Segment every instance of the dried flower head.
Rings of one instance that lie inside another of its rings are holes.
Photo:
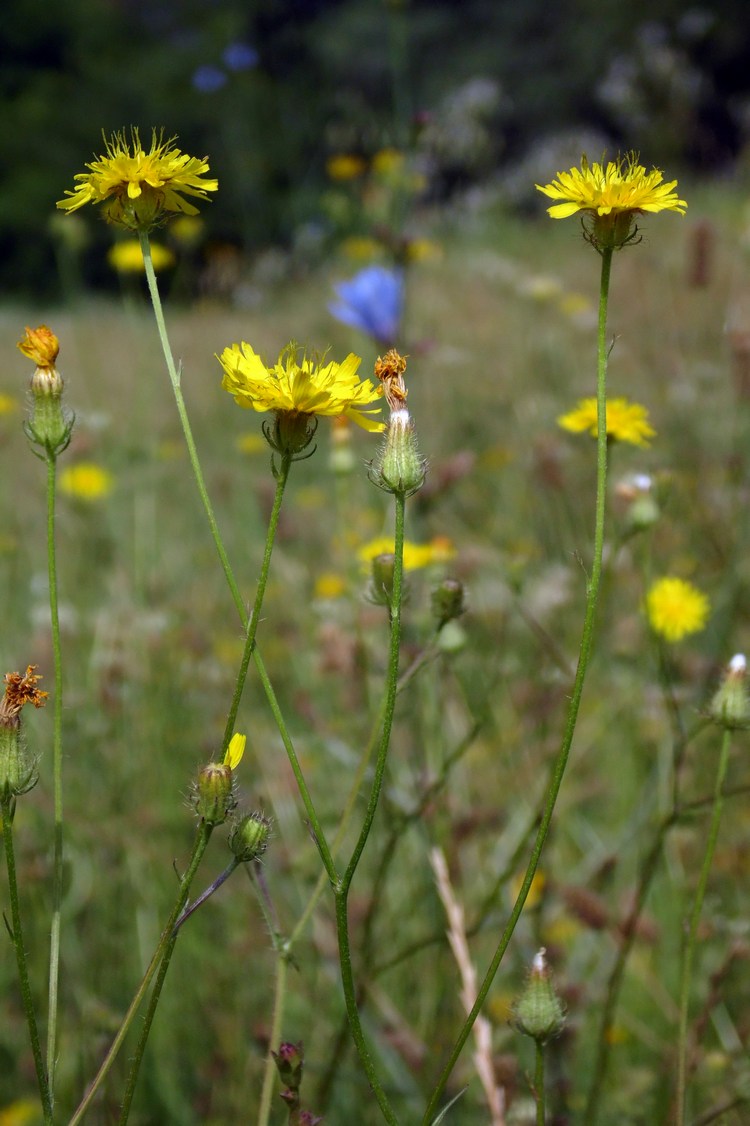
[[[5,692],[0,704],[0,725],[6,727],[16,727],[20,724],[18,718],[23,707],[30,702],[36,708],[42,708],[49,693],[36,688],[42,677],[35,672],[37,665],[28,665],[25,674],[17,672],[7,673],[4,678],[5,686]]]

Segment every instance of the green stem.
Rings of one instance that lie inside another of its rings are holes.
[[[47,1071],[51,1100],[54,1105],[54,1090],[57,1036],[61,918],[63,891],[64,840],[63,835],[62,717],[63,699],[62,658],[59,621],[55,526],[56,481],[56,455],[47,450],[47,541],[50,614],[54,669],[53,736],[54,845],[53,866],[53,887],[49,963],[47,1044]]]
[[[351,884],[371,830],[383,785],[398,688],[399,659],[400,655],[404,525],[405,519],[405,495],[396,493],[395,498],[395,531],[393,588],[391,602],[391,629],[382,730],[376,760],[373,781],[362,827],[345,872],[340,882],[334,886],[339,957],[346,1009],[354,1042],[376,1099],[386,1121],[393,1126],[398,1126],[398,1120],[380,1083],[364,1034],[359,1016],[351,957],[348,917],[348,896]]]
[[[275,1063],[271,1054],[271,1048],[277,1049],[280,1042],[286,992],[286,986],[288,970],[288,956],[282,952],[277,959],[277,966],[272,1021],[268,1056],[265,1067],[257,1121],[257,1126],[268,1126],[275,1080],[277,1073]]]
[[[593,561],[587,588],[586,606],[577,667],[562,742],[554,765],[541,819],[524,878],[509,919],[470,1012],[463,1025],[428,1103],[422,1126],[431,1126],[442,1094],[485,1000],[520,917],[544,847],[567,764],[576,726],[585,679],[591,654],[602,567],[607,474],[606,381],[608,361],[607,333],[607,315],[612,255],[612,249],[602,249],[597,347],[597,472]]]
[[[726,729],[723,736],[715,785],[712,815],[703,863],[690,919],[686,944],[683,956],[680,991],[675,1122],[677,1126],[683,1126],[685,1119],[687,1079],[688,1021],[691,978],[699,923],[718,835],[723,806],[723,786],[727,770],[732,732]]]
[[[102,1082],[108,1073],[121,1047],[132,1022],[147,992],[148,988],[172,941],[174,928],[189,895],[189,890],[207,846],[213,827],[201,822],[198,828],[192,854],[187,868],[181,880],[176,900],[151,961],[111,1046],[92,1083],[67,1125],[76,1126],[82,1119]],[[140,1048],[145,1047],[145,1040],[142,1032]]]
[[[545,1126],[545,1067],[544,1044],[536,1039],[535,1044],[536,1051],[535,1056],[534,1095],[536,1103],[536,1126]]]
[[[164,315],[151,255],[150,243],[147,232],[139,231],[139,239],[144,260],[146,277],[160,340],[193,472],[219,558],[236,607],[244,625],[247,618],[243,600],[226,553],[206,487],[181,388],[181,371],[175,363],[167,333]]]
[[[4,794],[0,799],[0,813],[8,877],[8,886],[11,909],[11,937],[16,955],[17,969],[23,1007],[26,1017],[44,1117],[45,1126],[53,1124],[51,1093],[45,1068],[30,985],[20,910],[12,832],[12,824],[14,809],[14,798]]]

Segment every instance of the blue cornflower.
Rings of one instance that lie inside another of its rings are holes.
[[[329,311],[339,321],[361,330],[381,345],[392,345],[398,336],[404,301],[404,281],[401,271],[376,265],[361,269],[353,278],[336,284],[334,288],[340,300],[329,304]]]
[[[198,66],[194,72],[192,78],[192,84],[195,89],[202,93],[214,93],[223,87],[227,81],[227,75],[219,68],[209,64]]]
[[[225,49],[222,55],[223,62],[231,71],[241,71],[251,69],[259,64],[259,52],[249,44],[241,41],[236,41],[229,44]]]

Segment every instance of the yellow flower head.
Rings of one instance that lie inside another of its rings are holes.
[[[218,180],[202,178],[209,168],[207,158],[195,158],[181,152],[174,144],[174,137],[165,141],[163,133],[153,130],[150,150],[146,151],[140,140],[138,128],[132,127],[129,141],[124,130],[104,139],[106,152],[85,166],[91,171],[75,175],[77,186],[65,193],[66,198],[57,202],[57,207],[68,212],[74,211],[88,203],[103,203],[105,216],[109,221],[133,230],[147,230],[162,220],[167,212],[195,215],[198,209],[182,197],[187,195],[203,200],[208,198],[206,193],[217,190]]]
[[[18,342],[17,346],[24,356],[30,359],[40,368],[53,368],[59,352],[59,340],[46,325],[41,325],[36,330],[27,326],[25,330],[25,338]]]
[[[113,479],[109,471],[94,462],[81,462],[63,470],[59,476],[59,486],[61,491],[72,497],[86,501],[97,501],[108,495],[113,487]]]
[[[107,252],[107,260],[110,266],[119,273],[144,273],[145,267],[140,242],[136,239],[127,239],[116,243]],[[151,242],[150,247],[153,265],[156,272],[174,266],[175,262],[175,255],[170,249],[158,243]]]
[[[224,765],[228,765],[233,771],[238,766],[244,754],[247,738],[245,734],[235,733],[232,737],[228,745],[223,761]]]
[[[710,606],[708,598],[703,593],[690,583],[677,577],[668,576],[655,581],[651,586],[646,597],[646,610],[649,623],[654,632],[669,642],[675,642],[690,634],[699,632],[704,628],[709,614]]]
[[[367,165],[363,157],[355,154],[337,154],[328,158],[326,162],[326,171],[329,178],[335,181],[347,181],[361,177],[366,170]]]
[[[638,162],[636,153],[630,153],[613,161],[589,164],[585,156],[581,159],[581,167],[558,173],[556,180],[544,186],[535,185],[538,190],[552,199],[563,201],[547,209],[551,218],[565,218],[580,212],[592,212],[599,216],[628,212],[656,212],[668,210],[684,214],[687,204],[674,193],[677,181],[663,183],[663,173],[655,168],[650,173]]]
[[[606,402],[606,430],[608,438],[646,448],[657,432],[650,426],[648,410],[640,404],[631,402],[625,398],[615,398]],[[575,409],[557,418],[558,425],[571,432],[578,433],[587,431],[596,438],[597,432],[597,399],[593,397],[579,401]]]
[[[447,561],[455,556],[455,549],[449,538],[437,535],[429,544],[418,544],[404,540],[403,566],[405,571],[411,571]],[[356,553],[365,571],[369,571],[372,560],[383,554],[394,554],[394,540],[383,535],[362,546]]]
[[[277,364],[267,367],[249,344],[243,342],[226,348],[218,358],[224,370],[222,385],[241,407],[261,412],[271,411],[284,415],[347,417],[366,430],[376,432],[384,430],[384,424],[369,416],[380,411],[367,408],[376,403],[381,393],[369,380],[360,380],[357,373],[362,359],[351,352],[342,363],[309,357],[292,342],[281,352]]]

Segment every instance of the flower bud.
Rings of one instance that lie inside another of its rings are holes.
[[[62,397],[64,388],[63,379],[54,364],[60,349],[58,339],[47,326],[43,325],[35,329],[26,328],[26,338],[17,344],[20,351],[37,364],[30,386],[33,401],[32,416],[25,428],[29,439],[53,456],[62,452],[69,444],[74,418],[62,408]]]
[[[744,728],[750,726],[750,700],[747,683],[747,662],[744,654],[736,654],[729,663],[722,683],[712,699],[709,709],[709,713],[716,723],[728,729]]]
[[[236,858],[243,863],[258,860],[266,850],[271,831],[271,821],[261,813],[257,811],[239,819],[233,828],[229,838],[229,845]]]
[[[431,597],[432,612],[437,621],[437,629],[442,629],[444,625],[463,614],[465,609],[465,587],[459,580],[446,578],[432,590]]]
[[[542,947],[534,957],[530,975],[524,991],[514,1004],[512,1022],[521,1033],[533,1039],[539,1044],[543,1044],[561,1032],[565,1021],[564,1007],[554,988],[546,961],[546,951]]]
[[[301,1083],[304,1064],[303,1042],[296,1044],[289,1042],[281,1042],[278,1052],[271,1051],[281,1081],[290,1091],[298,1092]]]
[[[383,444],[372,464],[371,478],[381,489],[392,493],[408,496],[420,489],[426,477],[426,461],[419,455],[414,424],[408,411],[404,408],[392,411]]]
[[[236,807],[237,802],[234,790],[232,770],[228,763],[211,762],[202,768],[193,785],[192,803],[198,816],[209,825],[221,825]]]

